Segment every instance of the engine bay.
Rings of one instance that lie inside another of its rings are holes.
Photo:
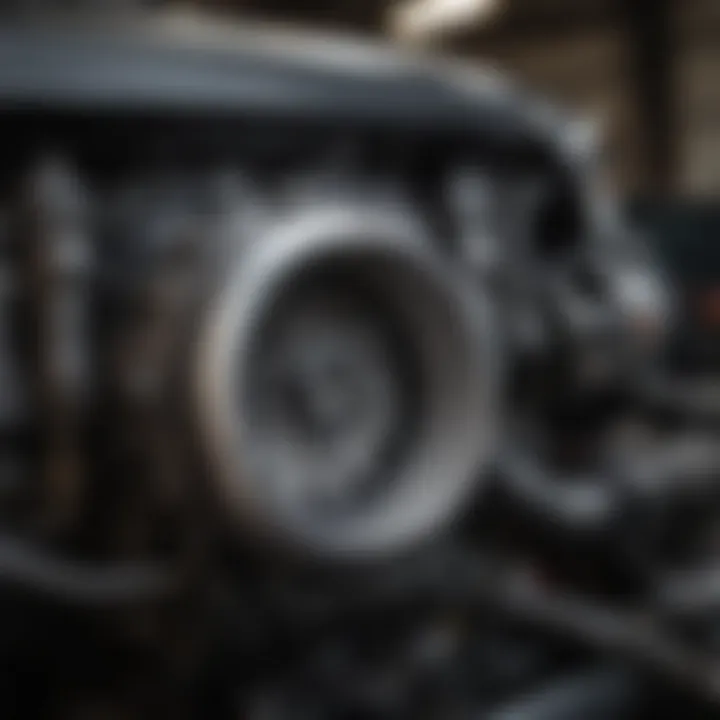
[[[716,553],[717,413],[674,392],[661,352],[676,320],[673,288],[646,242],[597,182],[597,148],[574,141],[572,122],[505,84],[421,58],[391,57],[377,47],[341,56],[337,47],[311,44],[312,54],[272,42],[188,45],[133,31],[52,28],[0,32],[2,303],[0,358],[2,445],[0,564],[3,645],[0,711],[4,717],[193,717],[295,720],[335,718],[544,719],[714,717],[720,707],[714,616],[720,598]]]

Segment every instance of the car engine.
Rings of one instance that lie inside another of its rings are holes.
[[[374,46],[220,27],[208,33],[147,19],[140,23],[7,26],[0,31],[0,121],[2,125],[0,393],[0,572],[1,634],[0,715],[9,718],[154,718],[542,720],[716,716],[720,709],[720,675],[715,616],[720,597],[717,549],[718,415],[711,401],[685,391],[664,362],[663,348],[678,319],[671,280],[599,179],[602,152],[574,122],[509,84],[471,67]]]

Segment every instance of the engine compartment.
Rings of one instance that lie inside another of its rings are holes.
[[[0,347],[2,474],[0,554],[4,672],[0,706],[6,717],[429,718],[652,718],[661,709],[712,717],[719,703],[712,633],[716,604],[714,489],[720,464],[715,416],[667,394],[660,351],[673,320],[672,291],[648,248],[596,186],[593,149],[571,144],[571,124],[509,87],[417,58],[389,58],[377,48],[340,60],[335,47],[299,55],[276,43],[186,46],[136,33],[5,29],[0,37],[0,84],[3,317]]]

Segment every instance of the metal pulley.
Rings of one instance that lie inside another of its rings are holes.
[[[272,542],[323,557],[365,557],[397,551],[423,539],[447,524],[472,492],[489,457],[498,423],[499,364],[490,308],[478,290],[394,215],[342,208],[298,212],[243,246],[227,282],[212,302],[198,345],[197,396],[201,428],[221,497],[232,517],[244,528],[253,527]]]

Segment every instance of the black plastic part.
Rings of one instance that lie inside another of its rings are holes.
[[[621,720],[633,717],[637,709],[640,684],[630,671],[614,668],[601,668],[561,679],[526,698],[514,702],[481,717],[485,720]]]

